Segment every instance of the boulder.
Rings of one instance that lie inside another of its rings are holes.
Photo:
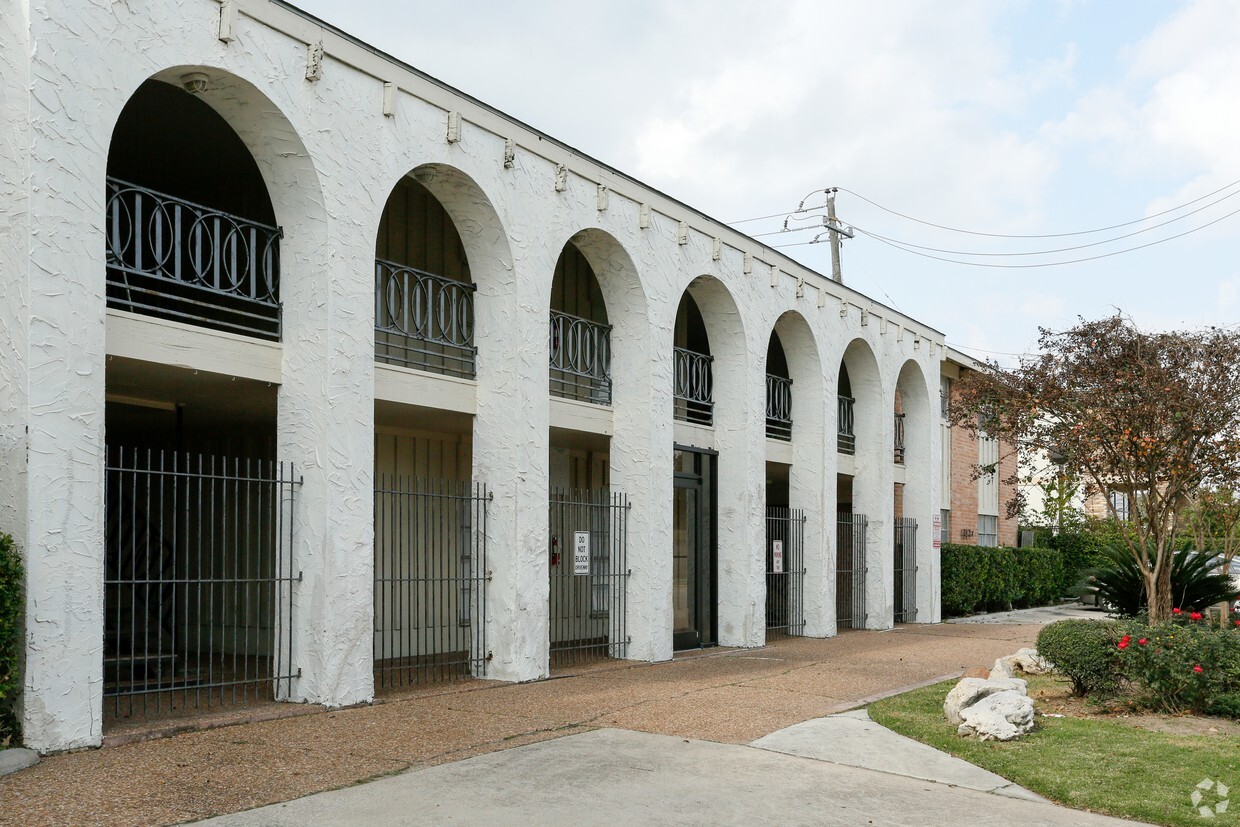
[[[962,677],[967,678],[975,678],[984,680],[990,678],[990,671],[984,667],[973,667],[965,672]]]
[[[992,667],[990,671],[992,677],[1006,679],[1010,679],[1014,677],[1014,671],[1010,656],[1006,656],[997,659]]]
[[[1035,716],[1033,703],[1027,696],[1014,691],[1003,691],[988,696],[962,711],[962,722],[957,729],[960,736],[976,736],[981,740],[1008,741],[1032,731]]]
[[[1053,671],[1053,666],[1038,654],[1035,649],[1027,647],[1019,650],[1009,658],[1013,666],[1028,674],[1045,674]]]
[[[1028,691],[1024,680],[996,678],[989,679],[964,678],[950,691],[944,703],[944,713],[949,723],[959,724],[963,721],[962,712],[987,697],[1000,692],[1011,691],[1023,696]]]

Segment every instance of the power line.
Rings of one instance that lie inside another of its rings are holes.
[[[1191,234],[1211,226],[1239,213],[1239,208],[1207,223],[1164,238],[1139,245],[1098,255],[1062,261],[1024,264],[1005,264],[962,260],[929,254],[869,233],[859,228],[856,231],[894,248],[929,259],[966,266],[983,267],[1006,269],[1022,269],[1059,266],[1097,260],[1150,247]],[[820,243],[817,238],[808,242],[801,242],[800,244]],[[799,246],[799,244],[789,244],[784,247]]]
[[[840,191],[849,193],[881,210],[913,222],[936,228],[964,234],[1001,238],[1031,239],[1044,238],[1056,238],[1085,235],[1117,229],[1136,224],[1174,212],[1178,211],[1240,184],[1240,178],[1226,185],[1183,204],[1145,217],[1104,227],[1073,232],[1042,234],[1014,234],[994,233],[968,230],[935,223],[914,217],[886,207],[854,191],[840,187]]]
[[[1184,214],[1145,228],[1111,238],[1079,245],[1054,249],[1035,251],[1005,252],[981,252],[947,249],[915,244],[879,234],[856,227],[854,229],[876,239],[909,248],[953,255],[960,255],[980,257],[1010,257],[1044,255],[1074,251],[1109,244],[1163,227],[1199,213],[1240,194],[1239,189],[1210,203]]]

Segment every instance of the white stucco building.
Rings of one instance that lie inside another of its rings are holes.
[[[29,568],[22,720],[27,744],[44,751],[98,744],[109,722],[133,714],[265,697],[330,705],[364,703],[385,687],[463,672],[506,682],[541,679],[563,658],[585,655],[660,661],[691,645],[761,646],[769,630],[815,636],[938,619],[938,563],[930,527],[941,506],[939,371],[944,335],[447,86],[271,0],[151,0],[139,3],[6,0],[0,19],[0,468],[0,528],[16,537]]]

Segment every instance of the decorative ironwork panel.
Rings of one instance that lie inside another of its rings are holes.
[[[917,566],[916,559],[917,523],[914,517],[896,518],[893,528],[894,534],[894,622],[911,622],[916,620],[918,611],[917,606],[916,580]]]
[[[901,413],[894,414],[894,463],[902,465],[905,463],[905,414]]]
[[[806,518],[804,510],[768,505],[766,513],[766,627],[768,632],[782,632],[790,636],[801,636],[804,632],[804,580],[805,576],[804,557],[804,533]]]
[[[604,405],[611,404],[612,382],[611,378],[610,343],[611,327],[563,312],[551,310],[549,333],[550,369],[550,391],[554,396]]]
[[[701,424],[713,424],[713,394],[712,357],[683,348],[674,348],[674,415],[676,419]]]
[[[854,427],[854,411],[855,399],[841,395],[838,398],[838,421],[837,452],[847,454],[855,454],[856,442]]]
[[[474,344],[474,285],[376,258],[375,298],[376,316],[376,359],[381,362],[465,378],[475,377],[476,351]]]
[[[605,490],[554,489],[549,496],[549,619],[551,665],[558,666],[601,657],[624,658],[629,641],[626,628],[628,567],[627,562],[627,522],[630,505],[625,495]]]
[[[391,688],[469,676],[485,676],[488,660],[485,617],[488,575],[486,552],[487,511],[491,498],[485,486],[464,481],[426,480],[396,475],[378,475],[375,488],[374,671],[377,688]]]
[[[867,618],[866,595],[867,560],[866,555],[868,520],[865,515],[841,511],[837,515],[836,581],[837,629],[863,629]]]
[[[258,700],[287,700],[299,671],[293,664],[291,590],[301,578],[293,559],[292,515],[301,481],[289,464],[138,449],[109,448],[106,469],[104,692],[110,712],[118,718]]]
[[[769,374],[766,377],[766,436],[790,442],[792,433],[792,401],[791,396],[792,379]]]
[[[107,181],[106,230],[107,299],[109,307],[277,341],[282,333],[279,294],[279,241],[282,230],[109,177]]]

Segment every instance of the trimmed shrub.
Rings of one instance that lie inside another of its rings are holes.
[[[1079,619],[1069,619],[1052,623],[1041,630],[1037,639],[1037,652],[1044,658],[1052,663],[1060,673],[1071,679],[1074,693],[1079,696],[1114,692],[1118,688],[1121,675],[1119,657],[1121,650],[1116,647],[1122,637],[1119,626],[1116,622]]]
[[[1030,548],[983,547],[967,545],[945,544],[941,550],[941,605],[944,616],[966,615],[980,610],[1000,611],[1019,606],[1045,605],[1059,599],[1062,565],[1060,554],[1053,549]]]
[[[24,606],[22,598],[22,582],[23,576],[21,562],[10,535],[0,534],[0,748],[20,740],[14,705],[20,685],[18,670],[21,639],[20,634],[20,624]]]

